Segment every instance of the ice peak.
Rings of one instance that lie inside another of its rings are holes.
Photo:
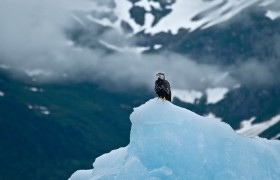
[[[234,132],[230,126],[224,123],[209,120],[190,111],[172,104],[172,103],[155,98],[147,102],[134,110],[130,117],[131,118],[132,126],[129,145],[98,157],[93,165],[94,170],[78,171],[71,176],[70,180],[85,179],[188,179],[240,179],[241,177],[245,179],[280,179],[280,142],[275,140],[271,141],[257,137],[258,138],[246,138]]]

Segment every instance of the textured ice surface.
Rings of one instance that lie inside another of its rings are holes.
[[[145,179],[227,179],[280,179],[280,142],[276,140],[270,140],[259,138],[246,138],[234,132],[230,126],[222,122],[216,122],[200,116],[188,110],[175,106],[169,102],[156,99],[152,99],[143,105],[135,109],[130,118],[132,123],[132,126],[129,145],[98,157],[93,164],[94,170],[78,171],[71,176],[70,180],[87,179]]]

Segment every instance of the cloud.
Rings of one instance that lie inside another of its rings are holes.
[[[31,0],[20,1],[14,0],[1,0],[0,5],[0,54],[2,60],[6,60],[15,65],[19,66],[37,66],[35,65],[45,63],[47,66],[49,62],[59,60],[54,58],[53,58],[59,50],[65,46],[66,39],[62,29],[69,25],[70,21],[70,10],[73,8],[82,8],[85,4],[83,0],[79,1],[69,0],[71,1],[63,0],[39,0],[41,1]]]
[[[136,86],[143,86],[151,88],[154,84],[155,76],[156,72],[162,71],[166,73],[166,76],[173,86],[177,88],[203,89],[207,86],[216,84],[214,85],[229,86],[235,83],[236,81],[230,77],[226,77],[219,82],[215,80],[220,78],[224,73],[223,70],[215,66],[197,64],[193,61],[185,57],[170,53],[157,55],[138,55],[126,53],[127,54],[116,54],[103,56],[95,53],[96,57],[91,62],[87,60],[93,56],[89,54],[89,57],[82,58],[80,67],[73,71],[71,66],[69,69],[75,77],[79,77],[85,79],[89,78],[96,81],[100,81],[111,84],[113,81],[114,85]]]
[[[274,85],[275,83],[279,83],[279,81],[277,77],[277,73],[279,65],[280,64],[275,61],[268,60],[265,62],[261,62],[256,59],[251,59],[244,63],[233,66],[230,67],[229,70],[231,73],[240,83],[250,85],[266,85],[264,86],[270,85]]]
[[[273,3],[268,4],[266,7],[270,10],[279,11],[280,9],[280,1],[275,0],[274,3],[272,0],[271,2]],[[268,2],[270,2],[269,0]]]
[[[66,45],[68,40],[64,33],[66,28],[72,27],[71,16],[71,9],[86,8],[86,2],[62,0],[57,1],[51,0],[27,0],[23,2],[14,0],[2,0],[0,3],[0,47],[1,61],[19,69],[43,71],[45,76],[45,80],[63,80],[62,74],[67,74],[68,79],[75,80],[88,80],[102,83],[113,84],[120,84],[128,86],[153,86],[154,76],[157,71],[163,71],[167,73],[167,76],[174,85],[182,88],[191,87],[201,88],[199,81],[207,79],[210,76],[218,76],[223,73],[219,68],[206,65],[200,65],[187,58],[172,54],[154,55],[139,55],[131,53],[123,53],[107,54],[101,50],[91,50],[93,49],[71,47]],[[122,37],[114,38],[115,34],[106,32],[103,36],[104,39],[111,39],[115,43],[123,41]]]
[[[249,71],[250,77],[258,76],[258,73],[253,73],[257,67],[265,73],[264,80],[271,77],[269,70],[264,69],[260,66],[253,63],[241,67],[224,67],[216,65],[199,64],[190,58],[166,52],[158,55],[143,55],[132,53],[108,53],[102,50],[85,48],[67,45],[69,41],[65,34],[65,30],[74,26],[71,11],[74,9],[82,9],[87,10],[90,5],[90,0],[55,0],[27,0],[22,2],[15,0],[1,0],[0,5],[0,62],[8,64],[17,69],[25,70],[31,74],[43,74],[42,81],[61,81],[65,80],[82,81],[91,81],[107,87],[121,88],[136,87],[142,86],[152,89],[155,78],[155,73],[159,71],[164,71],[168,79],[173,87],[184,89],[203,89],[209,86],[232,86],[238,83],[238,78],[251,80],[246,77]],[[90,34],[92,39],[97,39],[101,37],[106,40],[110,40],[115,44],[120,44],[123,46],[130,46],[132,42],[125,42],[125,36],[111,31],[107,31],[97,38],[96,33]],[[242,74],[236,78],[224,73],[228,71],[233,74]],[[95,31],[95,27],[91,25],[90,30]]]

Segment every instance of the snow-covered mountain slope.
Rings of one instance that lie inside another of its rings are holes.
[[[173,34],[177,34],[179,29],[183,28],[192,31],[199,29],[204,29],[226,21],[232,18],[243,10],[252,6],[261,6],[267,8],[267,12],[266,16],[274,20],[279,17],[280,10],[271,10],[271,6],[278,1],[274,0],[199,0],[195,1],[191,0],[175,0],[169,1],[161,0],[157,1],[153,0],[149,1],[150,0],[114,0],[115,6],[111,9],[103,3],[101,5],[97,3],[94,4],[94,11],[106,13],[111,12],[117,17],[112,21],[111,16],[104,16],[100,19],[96,14],[89,15],[88,18],[101,25],[120,29],[123,22],[127,23],[130,27],[132,32],[135,34],[141,31],[150,34],[157,34],[163,32],[172,32]]]
[[[264,122],[260,123],[253,124],[253,121],[257,118],[253,117],[251,119],[242,121],[241,124],[241,128],[237,130],[237,132],[246,136],[253,137],[260,135],[261,133],[270,128],[279,122],[280,122],[280,115],[277,115],[271,119]],[[273,136],[272,140],[274,138]]]
[[[231,127],[221,122],[211,121],[185,109],[177,107],[169,102],[163,102],[157,99],[152,99],[143,105],[135,109],[130,117],[132,125],[129,145],[98,157],[93,164],[94,169],[78,171],[71,176],[69,180],[104,179],[241,179],[280,179],[280,141],[268,140],[260,138],[247,138],[239,135],[232,130]]]

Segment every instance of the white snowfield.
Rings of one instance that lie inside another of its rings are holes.
[[[253,6],[262,6],[266,11],[265,16],[273,20],[274,20],[280,17],[280,11],[271,9],[277,2],[277,0],[177,0],[166,8],[172,11],[165,16],[156,24],[154,24],[155,16],[151,13],[152,9],[163,10],[158,1],[146,0],[138,0],[134,5],[146,9],[144,24],[142,25],[137,24],[135,20],[131,17],[130,11],[133,6],[132,2],[128,0],[114,0],[115,7],[113,8],[105,4],[100,5],[94,1],[84,10],[87,14],[84,19],[75,13],[71,16],[74,20],[86,28],[88,21],[102,26],[111,28],[122,34],[123,32],[121,23],[125,22],[128,23],[132,30],[132,34],[126,36],[128,37],[142,31],[148,34],[154,35],[163,32],[168,33],[177,34],[180,29],[186,29],[190,32],[200,29],[205,29],[227,21],[234,17],[244,10]],[[118,45],[107,41],[101,37],[98,41],[105,47],[118,52],[126,52],[140,54],[151,47],[132,47],[128,45],[124,47]],[[100,17],[93,15],[96,13],[113,14],[117,18],[112,21],[111,16],[107,17],[105,16]],[[30,70],[26,73],[30,75],[39,73],[45,75],[49,75],[49,72],[29,72]],[[66,42],[67,46],[73,47],[73,42]],[[153,49],[158,49],[162,47],[162,45],[155,45]],[[79,48],[75,47],[75,50],[79,51]]]
[[[211,88],[206,90],[207,98],[207,104],[215,104],[222,100],[223,98],[224,100],[225,95],[228,93],[229,89],[225,88]]]
[[[278,115],[266,121],[265,122],[253,124],[254,120],[255,122],[256,117],[252,117],[251,119],[242,121],[241,124],[241,128],[236,131],[236,132],[245,136],[252,137],[254,137],[261,134],[263,132],[273,126],[279,122],[280,122],[280,115]]]
[[[269,11],[271,10],[267,11],[266,16],[267,17],[271,19],[272,20],[274,20],[280,17],[280,11]]]
[[[197,91],[193,90],[185,90],[177,89],[173,89],[172,92],[172,101],[174,98],[178,98],[181,101],[188,103],[195,104],[196,100],[198,100],[203,96],[202,92]]]
[[[198,115],[186,109],[178,107],[167,101],[164,102],[155,98],[134,110],[130,117],[132,126],[129,145],[98,157],[93,164],[94,170],[84,170],[75,172],[70,178],[70,180],[86,180],[107,179],[105,180],[118,179],[122,180],[129,179],[137,179],[141,180],[146,179],[206,179],[226,180],[237,179],[271,179],[276,180],[280,179],[280,141],[276,140],[269,140],[257,137],[253,138],[244,137],[235,133],[231,127],[225,123],[213,121]]]
[[[185,90],[177,89],[173,89],[172,92],[172,101],[174,98],[178,98],[181,101],[188,103],[195,104],[197,100],[200,100],[203,95],[203,93],[199,91],[191,90]],[[226,94],[230,91],[229,90],[228,88],[208,88],[210,89],[206,89],[207,100],[207,104],[215,104],[224,99]]]

